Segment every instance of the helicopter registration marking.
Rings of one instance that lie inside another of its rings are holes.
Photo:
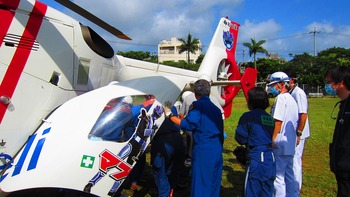
[[[118,172],[110,174],[109,176],[115,180],[117,181],[126,178],[130,172],[132,168],[132,167],[119,157],[115,155],[109,151],[108,150],[104,150],[100,155],[100,171],[101,171],[106,174],[109,169],[113,168],[117,168],[118,170]]]

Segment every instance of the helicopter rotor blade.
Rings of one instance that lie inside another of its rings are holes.
[[[57,2],[68,8],[82,16],[99,26],[117,37],[123,39],[127,40],[131,40],[132,39],[119,30],[115,28],[99,18],[89,12],[81,7],[74,3],[69,0],[54,0]]]

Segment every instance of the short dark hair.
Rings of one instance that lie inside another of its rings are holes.
[[[327,70],[325,75],[325,79],[326,77],[330,77],[335,84],[337,84],[343,81],[344,84],[347,89],[350,90],[350,68],[345,66],[335,66],[337,67],[332,67]]]
[[[248,102],[248,107],[250,110],[257,109],[257,108],[265,110],[268,106],[269,108],[269,101],[267,93],[262,87],[252,87],[248,92],[248,99],[247,104]]]
[[[292,68],[286,68],[282,71],[287,74],[289,78],[297,78],[298,76],[297,77],[297,72]]]
[[[197,80],[194,84],[194,91],[195,95],[200,96],[209,96],[210,94],[210,88],[211,88],[210,84],[207,80],[201,79]]]

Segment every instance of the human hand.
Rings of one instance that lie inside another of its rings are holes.
[[[300,143],[300,136],[297,136],[296,141],[296,145],[297,147]]]
[[[274,140],[272,140],[272,145],[271,143],[273,149],[274,148],[276,147],[276,141]]]
[[[165,101],[164,105],[163,106],[165,115],[168,116],[172,113],[171,112],[172,102],[168,101]]]

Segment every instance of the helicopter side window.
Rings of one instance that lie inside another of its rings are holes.
[[[134,133],[138,122],[138,118],[142,108],[149,110],[155,101],[155,97],[151,95],[140,95],[136,96],[127,96],[113,99],[108,102],[102,111],[100,115],[88,136],[89,139],[95,141],[103,141],[124,142],[128,141]]]
[[[60,78],[60,74],[56,72],[53,72],[49,82],[52,84],[57,86],[59,82]]]

